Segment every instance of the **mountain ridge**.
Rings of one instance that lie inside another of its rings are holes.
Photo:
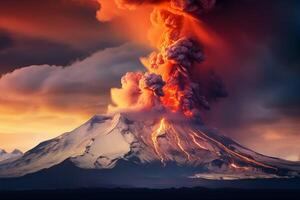
[[[5,162],[9,162],[14,159],[17,159],[23,155],[23,152],[17,149],[15,149],[11,152],[7,152],[6,150],[2,149],[0,149],[0,164]]]
[[[41,143],[27,152],[21,157],[11,162],[0,164],[0,177],[17,177],[38,172],[43,169],[50,168],[68,160],[78,167],[86,169],[111,170],[115,168],[121,160],[141,165],[152,163],[160,163],[162,168],[171,163],[175,163],[184,169],[193,168],[193,173],[187,171],[184,178],[193,179],[212,179],[219,180],[230,179],[281,178],[290,178],[299,176],[300,167],[300,163],[287,161],[262,155],[240,145],[231,139],[207,128],[198,122],[173,118],[166,116],[161,116],[155,120],[143,119],[125,113],[120,113],[112,115],[96,115],[79,127],[50,140]]]

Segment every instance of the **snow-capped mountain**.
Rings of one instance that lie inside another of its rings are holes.
[[[5,162],[12,161],[14,159],[20,158],[23,154],[20,150],[16,149],[9,153],[4,150],[5,149],[0,149],[0,164]]]
[[[297,177],[300,175],[300,163],[287,161],[262,155],[246,148],[240,145],[229,138],[219,134],[214,130],[210,130],[196,121],[164,117],[155,120],[143,118],[128,114],[117,114],[113,115],[107,115],[95,116],[83,125],[76,129],[51,140],[43,142],[17,159],[10,162],[0,163],[0,177],[14,177],[21,176],[32,173],[55,166],[67,160],[71,162],[79,168],[88,169],[111,170],[117,167],[119,163],[125,162],[137,165],[145,165],[153,163],[160,163],[161,168],[165,168],[170,165],[175,163],[178,167],[187,168],[193,170],[184,171],[177,176],[184,176],[189,179],[235,179],[264,178]]]

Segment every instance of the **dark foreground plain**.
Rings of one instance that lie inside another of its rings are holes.
[[[273,199],[281,199],[285,200],[290,199],[300,200],[300,190],[270,190],[258,189],[254,190],[246,189],[217,189],[195,188],[183,188],[177,189],[172,189],[87,189],[65,190],[53,190],[9,191],[0,191],[0,199],[7,200],[58,200],[62,199],[64,200],[68,199],[75,200],[93,200],[112,199],[149,200],[171,199],[190,200],[188,199],[195,200],[197,199],[202,200],[212,200],[217,199],[224,200],[242,200]]]

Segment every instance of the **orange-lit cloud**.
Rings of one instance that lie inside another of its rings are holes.
[[[105,42],[105,40],[109,40],[109,34],[111,38],[114,34],[116,37],[123,38],[122,34],[116,31],[113,31],[113,22],[111,25],[100,23],[96,19],[95,14],[98,8],[98,4],[94,1],[89,0],[79,1],[70,0],[44,1],[22,1],[13,0],[9,1],[1,2],[0,11],[0,29],[8,31],[14,34],[23,35],[28,37],[44,39],[69,45],[75,48],[80,49],[88,48],[99,41]]]
[[[149,16],[152,10],[152,7],[148,6],[143,7],[138,9],[129,10],[125,10],[125,8],[121,8],[116,4],[114,0],[108,1],[104,0],[98,0],[99,8],[96,16],[100,23],[107,22],[111,23],[114,28],[116,32],[120,33],[127,38],[136,42],[139,42],[144,44],[148,44],[147,31],[151,25],[150,26],[150,21]]]
[[[300,129],[300,125],[296,121],[288,119],[284,120],[284,119],[276,123],[267,125],[265,124],[257,125],[247,128],[245,134],[248,134],[248,138],[242,139],[247,146],[255,149],[259,152],[267,155],[295,161],[300,161],[300,146],[297,144],[300,144],[300,139],[298,135],[298,130]]]
[[[130,70],[139,69],[138,57],[147,50],[141,46],[129,44],[118,47],[104,50],[93,54],[89,57],[83,60],[75,62],[69,66],[64,67],[60,66],[39,65],[24,67],[2,76],[0,80],[0,98],[0,146],[10,148],[14,145],[19,148],[32,147],[37,144],[36,139],[28,140],[20,146],[20,142],[13,143],[1,138],[9,138],[8,134],[18,135],[27,134],[29,138],[34,135],[35,138],[39,133],[42,138],[50,138],[77,127],[89,118],[96,114],[105,113],[110,100],[108,95],[110,88],[119,84],[119,80],[122,74]]]
[[[284,139],[284,135],[283,137],[284,134],[280,133],[282,134],[278,133],[278,130],[268,130],[270,131],[267,131],[263,134],[263,138],[266,140],[270,141],[274,141]]]

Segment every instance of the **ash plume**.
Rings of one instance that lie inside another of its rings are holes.
[[[188,117],[192,117],[198,115],[202,110],[209,109],[211,102],[216,100],[221,97],[226,97],[227,93],[222,80],[216,73],[204,68],[203,63],[206,59],[205,52],[205,47],[199,36],[197,28],[199,24],[196,22],[201,19],[201,15],[213,8],[215,4],[215,0],[115,0],[115,4],[122,12],[127,9],[139,9],[144,7],[145,5],[154,7],[149,17],[152,25],[148,30],[149,40],[157,49],[147,57],[141,60],[149,72],[144,73],[140,72],[131,72],[126,74],[122,79],[122,89],[112,88],[112,99],[115,105],[109,107],[116,109],[157,109],[171,111],[177,113],[181,113]],[[191,29],[191,25],[196,28]],[[99,0],[100,5],[103,1]]]
[[[196,44],[198,43],[193,41],[187,38],[180,38],[180,39],[176,41],[165,49],[165,53],[164,57],[169,60],[173,61],[183,68],[192,66],[193,62],[202,62],[204,59],[204,55],[202,50],[201,49],[200,45]],[[187,70],[186,68],[185,71]]]
[[[164,96],[163,87],[165,84],[165,83],[160,75],[155,74],[151,73],[145,73],[142,77],[139,82],[139,87],[143,89],[148,89],[152,91],[155,95],[160,96]]]
[[[171,0],[171,7],[177,9],[181,11],[187,12],[189,13],[198,15],[205,11],[209,10],[213,8],[215,3],[215,0]]]

